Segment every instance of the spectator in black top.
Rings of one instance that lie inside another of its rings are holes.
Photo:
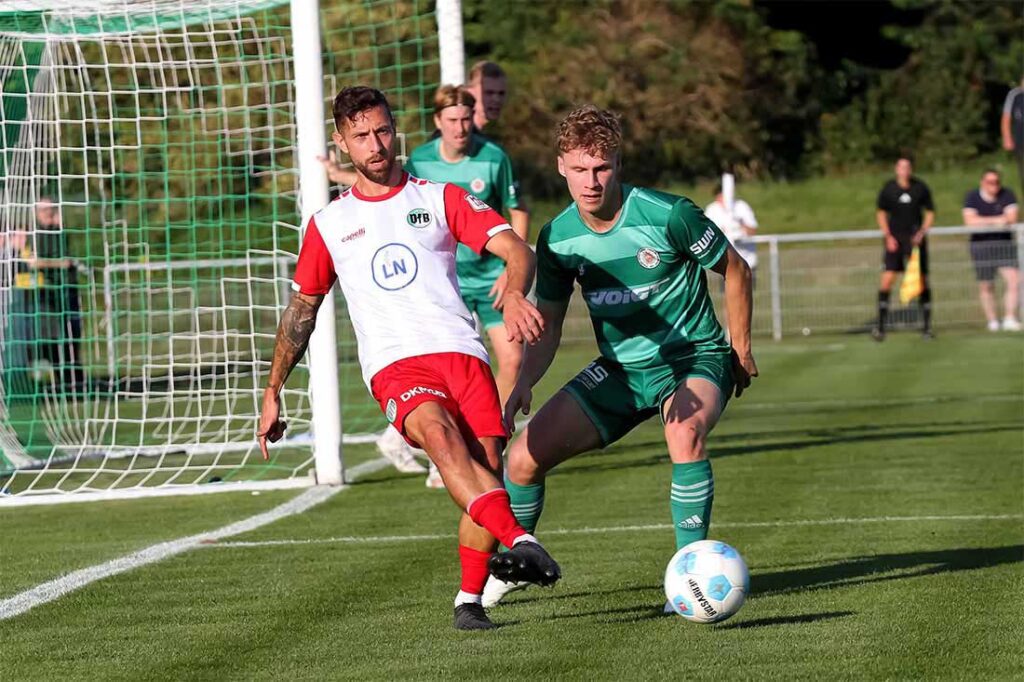
[[[998,331],[1000,327],[996,310],[994,287],[995,272],[999,273],[1005,282],[1003,331],[1021,331],[1021,324],[1018,317],[1019,285],[1020,281],[1016,247],[1011,233],[1005,230],[995,231],[984,231],[985,227],[1004,226],[1016,223],[1018,219],[1018,208],[1016,198],[1012,191],[1002,186],[1000,174],[997,170],[987,169],[982,176],[980,186],[966,195],[962,213],[964,222],[968,227],[981,228],[970,236],[970,251],[979,285],[980,301],[986,318],[989,331]]]
[[[1013,152],[1017,165],[1020,187],[1024,192],[1024,78],[1022,78],[1020,86],[1010,90],[1004,102],[1001,120],[1001,126],[1002,142],[1004,149]]]
[[[885,184],[878,195],[876,217],[877,223],[884,237],[883,270],[880,280],[878,296],[878,322],[871,335],[878,341],[884,340],[891,288],[897,274],[904,271],[908,260],[915,246],[919,247],[921,275],[923,290],[919,298],[922,311],[924,339],[931,338],[931,293],[928,280],[928,252],[926,236],[933,223],[935,210],[930,190],[926,184],[912,175],[913,161],[909,153],[902,153],[895,163],[895,178]]]

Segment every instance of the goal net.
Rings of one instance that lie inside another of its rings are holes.
[[[271,0],[0,0],[0,330],[0,503],[73,492],[112,493],[201,486],[282,486],[310,484],[312,426],[306,362],[296,369],[281,397],[290,438],[264,463],[255,442],[256,425],[278,317],[286,303],[300,236],[293,41],[288,2]],[[438,79],[438,47],[433,3],[393,0],[343,0],[325,3],[320,13],[323,50],[324,127],[331,127],[329,101],[344,84],[369,83],[387,92],[409,145],[424,139],[429,122],[428,102]],[[384,425],[361,383],[343,301],[338,301],[339,374],[346,434],[369,433]]]

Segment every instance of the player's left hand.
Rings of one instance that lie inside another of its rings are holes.
[[[520,291],[506,291],[503,296],[503,318],[509,341],[514,341],[518,343],[526,342],[532,345],[538,341],[543,331],[544,325],[543,317],[537,309]]]
[[[920,246],[924,239],[926,234],[924,230],[919,230],[915,232],[912,238],[912,242],[914,246]]]
[[[742,394],[744,390],[750,386],[752,378],[758,376],[758,370],[754,359],[751,352],[738,353],[735,348],[731,352],[735,390],[735,397],[739,398]]]
[[[493,299],[492,308],[495,310],[502,310],[504,303],[504,295],[507,288],[507,271],[503,271],[495,281],[490,290],[488,295]]]

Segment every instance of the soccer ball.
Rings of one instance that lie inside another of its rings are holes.
[[[710,540],[703,540],[688,544],[674,555],[667,566],[664,583],[666,597],[676,613],[689,620],[700,623],[713,623],[722,621],[734,615],[744,603],[749,587],[749,574],[746,564],[737,551],[726,543]]]

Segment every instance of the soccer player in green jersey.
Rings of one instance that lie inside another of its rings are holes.
[[[466,88],[446,85],[439,88],[435,96],[435,124],[441,133],[440,137],[417,147],[410,155],[405,168],[414,176],[429,180],[453,183],[470,192],[500,213],[507,212],[513,229],[522,239],[527,239],[529,214],[520,208],[516,184],[509,158],[502,148],[493,142],[472,132],[475,100]],[[496,381],[503,406],[516,381],[522,360],[522,345],[510,340],[504,327],[500,308],[506,281],[503,262],[499,259],[480,255],[460,245],[457,255],[457,273],[463,300],[471,312],[477,316],[489,339],[498,363]]]
[[[752,308],[750,268],[721,232],[690,199],[620,183],[621,128],[616,115],[589,105],[571,112],[558,127],[558,170],[566,179],[573,202],[541,230],[538,240],[537,306],[546,323],[539,342],[527,349],[521,374],[505,406],[506,424],[513,425],[516,412],[530,413],[532,389],[554,360],[574,283],[579,284],[590,315],[601,354],[544,405],[510,447],[505,482],[517,520],[531,533],[543,509],[545,477],[552,468],[578,454],[610,445],[652,416],[661,415],[671,468],[670,505],[677,548],[707,537],[715,485],[705,443],[732,394],[739,396],[757,373],[749,339]],[[705,269],[724,276],[730,341],[717,320],[708,290]],[[516,585],[491,580],[483,595],[484,606],[492,606]]]
[[[509,156],[497,144],[474,132],[474,109],[476,101],[467,88],[444,84],[435,92],[434,122],[441,135],[414,149],[404,167],[413,175],[424,179],[455,184],[470,192],[500,213],[507,211],[513,231],[525,240],[528,234],[529,213],[519,204],[516,184]],[[457,253],[456,267],[462,298],[470,312],[475,314],[488,337],[498,366],[495,378],[501,403],[505,404],[518,376],[523,356],[522,345],[509,337],[503,323],[501,305],[506,279],[503,262],[488,255],[481,256],[460,244]],[[427,487],[442,488],[444,483],[432,467],[427,480]]]

